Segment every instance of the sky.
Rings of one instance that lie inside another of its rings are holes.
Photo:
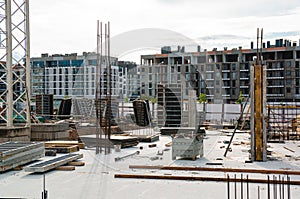
[[[118,57],[121,61],[130,59],[139,63],[139,54],[160,53],[160,47],[168,45],[174,47],[179,45],[186,46],[186,51],[196,51],[196,46],[200,45],[202,49],[212,50],[214,48],[223,49],[223,47],[234,48],[240,47],[249,48],[251,41],[255,41],[257,28],[264,28],[264,41],[270,40],[274,44],[277,37],[299,42],[300,36],[300,28],[299,24],[300,14],[300,0],[253,0],[249,1],[233,0],[143,0],[129,0],[125,1],[109,0],[87,0],[83,1],[75,0],[30,0],[30,19],[31,57],[38,57],[43,53],[58,54],[90,52],[95,51],[97,43],[97,20],[105,23],[110,22],[112,49],[112,55]]]

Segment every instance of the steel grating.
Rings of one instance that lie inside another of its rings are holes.
[[[0,144],[0,171],[2,172],[16,167],[33,161],[38,159],[42,157],[44,157],[44,153],[45,149],[43,143],[27,142],[8,142]]]
[[[83,154],[69,154],[62,156],[58,157],[39,163],[31,165],[24,167],[24,171],[27,172],[36,172],[41,173],[55,168],[73,161],[79,159],[83,157]]]

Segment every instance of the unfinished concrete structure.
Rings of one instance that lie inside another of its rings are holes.
[[[140,70],[141,82],[141,94],[156,96],[155,90],[158,83],[174,83],[183,85],[183,99],[187,99],[188,93],[188,89],[195,89],[198,96],[201,92],[206,94],[208,102],[217,103],[233,103],[237,100],[240,93],[245,97],[249,95],[250,90],[250,67],[253,66],[256,58],[256,51],[252,44],[251,49],[236,48],[219,50],[216,48],[211,51],[206,50],[193,52],[186,52],[181,48],[175,51],[162,51],[162,54],[144,55],[141,56],[141,66]],[[278,101],[291,102],[300,100],[299,62],[300,56],[300,46],[295,42],[286,41],[281,40],[277,40],[274,46],[268,41],[266,46],[263,42],[262,53],[262,64],[266,65],[267,77],[267,100],[274,102]]]

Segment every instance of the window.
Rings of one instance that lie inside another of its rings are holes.
[[[33,61],[33,66],[44,67],[45,65],[44,61]]]
[[[232,75],[232,79],[236,79],[236,75],[237,76],[235,71],[234,73],[233,71]]]
[[[234,70],[235,72],[236,68],[236,64],[234,62],[232,65],[232,70]]]
[[[149,73],[152,73],[152,67],[149,67]]]
[[[286,90],[287,93],[290,93],[291,92],[291,88],[289,87],[287,87]]]
[[[206,73],[207,79],[213,79],[214,77],[213,78],[213,73],[208,73],[207,75]]]
[[[83,62],[83,60],[71,60],[72,64],[72,66],[76,66],[77,67],[82,66]]]
[[[286,70],[286,76],[290,76],[291,75],[291,71],[290,70]]]
[[[177,66],[177,72],[180,72],[181,70],[181,66],[179,66],[181,65]]]
[[[58,65],[62,67],[70,66],[70,60],[60,60],[59,62],[58,60]]]
[[[203,73],[204,69],[204,65],[201,65],[201,70]]]
[[[185,69],[185,70],[188,74],[189,70],[189,66],[186,66]]]
[[[232,89],[232,95],[236,95],[236,89]]]
[[[236,82],[234,81],[232,81],[231,85],[233,86],[231,87],[236,87]],[[233,95],[235,95],[234,93]]]

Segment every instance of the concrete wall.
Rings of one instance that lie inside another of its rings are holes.
[[[30,137],[31,131],[29,127],[0,127],[0,143],[11,141],[30,141]]]

